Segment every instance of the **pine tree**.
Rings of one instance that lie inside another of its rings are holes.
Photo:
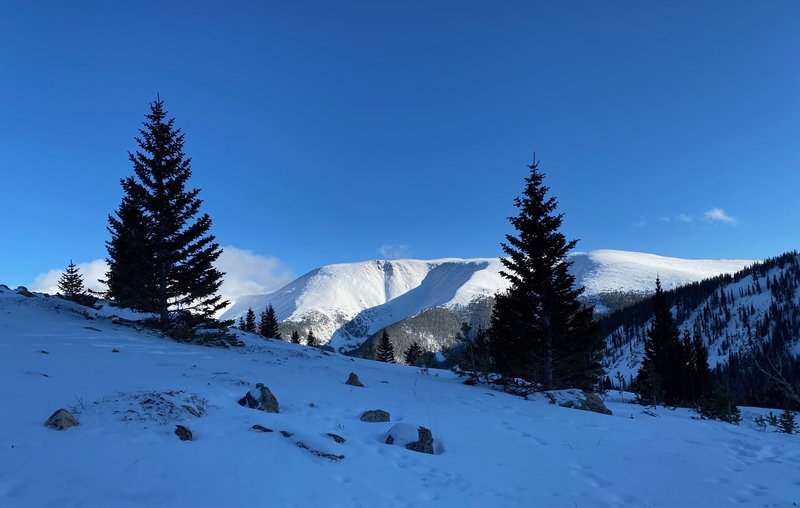
[[[295,344],[299,344],[301,343],[300,338],[300,336],[297,330],[293,330],[292,332],[290,341]]]
[[[275,311],[271,303],[268,307],[263,310],[260,316],[260,320],[258,329],[258,333],[263,336],[269,338],[281,339],[281,333],[278,331],[279,327]]]
[[[312,347],[316,347],[317,345],[317,340],[313,333],[313,330],[309,329],[308,335],[306,341],[306,345]]]
[[[256,319],[255,314],[252,308],[248,308],[248,309],[245,315],[244,322],[244,330],[248,332],[255,333],[256,331]]]
[[[377,353],[376,358],[380,361],[390,363],[395,363],[394,350],[393,346],[389,337],[388,332],[384,329],[380,339],[377,346]]]
[[[778,430],[783,433],[790,434],[796,433],[797,429],[796,421],[794,412],[788,409],[784,409],[779,417]]]
[[[520,214],[509,219],[519,235],[506,235],[506,242],[501,244],[506,257],[500,259],[505,269],[500,273],[512,283],[507,292],[496,295],[489,333],[491,350],[496,370],[507,377],[516,377],[539,383],[543,389],[573,387],[590,389],[596,386],[603,372],[601,361],[604,350],[604,344],[599,325],[593,318],[593,308],[584,306],[578,299],[585,289],[575,287],[575,280],[568,270],[571,264],[566,257],[578,241],[568,241],[560,231],[563,215],[555,213],[557,202],[554,197],[548,197],[549,188],[543,185],[543,175],[536,161],[529,167],[530,171],[523,194],[514,203]]]
[[[183,320],[192,315],[192,322],[212,323],[214,314],[229,304],[218,295],[223,274],[212,265],[222,252],[210,231],[211,219],[207,214],[200,215],[199,189],[186,189],[191,174],[190,159],[183,154],[184,134],[174,126],[174,119],[169,119],[159,97],[151,106],[137,141],[140,150],[129,154],[135,175],[121,180],[125,194],[115,217],[108,217],[111,240],[107,242],[109,269],[107,274],[108,296],[119,304],[157,314],[160,327],[167,332],[175,329],[173,318],[180,314]]]
[[[404,353],[404,360],[407,365],[416,366],[419,361],[421,357],[423,352],[421,348],[415,340],[406,350]]]
[[[81,298],[85,293],[83,282],[83,278],[75,264],[74,264],[71,259],[69,265],[63,273],[58,282],[58,289],[60,295],[69,300],[75,301],[80,303]]]
[[[675,370],[677,351],[682,349],[680,339],[680,332],[675,323],[661,285],[660,278],[656,278],[656,292],[652,298],[653,312],[654,316],[644,344],[644,357],[637,378],[638,394],[642,403],[652,405],[666,402],[675,403],[679,397],[679,391],[675,386],[686,372],[679,368]]]

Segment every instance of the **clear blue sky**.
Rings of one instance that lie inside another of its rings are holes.
[[[220,242],[280,259],[299,274],[321,264],[368,259],[398,254],[421,258],[496,256],[534,148],[565,216],[564,230],[583,250],[614,248],[685,257],[762,258],[800,247],[800,1],[646,2],[638,1],[566,2],[5,2],[0,12],[0,239],[0,282],[25,283],[49,268],[105,257],[106,217],[120,202],[119,179],[132,172],[126,156],[150,102],[158,91],[184,131],[195,177]]]

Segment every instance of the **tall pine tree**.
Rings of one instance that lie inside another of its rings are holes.
[[[125,194],[115,217],[108,218],[111,240],[107,242],[109,269],[107,274],[108,296],[119,304],[157,314],[160,327],[168,332],[174,329],[173,317],[180,312],[183,318],[192,315],[192,321],[212,323],[214,314],[228,305],[218,294],[223,274],[212,265],[223,252],[210,233],[211,221],[209,215],[200,213],[199,189],[186,189],[191,173],[190,160],[183,152],[184,134],[174,126],[174,119],[167,119],[163,101],[159,98],[150,105],[150,111],[136,141],[140,149],[129,155],[135,175],[121,180]]]
[[[281,335],[278,329],[278,322],[275,311],[271,303],[261,313],[259,322],[258,333],[263,336],[269,338],[281,339]]]
[[[244,330],[248,332],[255,333],[256,331],[256,319],[255,314],[252,308],[248,308],[244,318]]]
[[[306,339],[306,345],[311,347],[315,347],[319,344],[317,344],[317,340],[314,334],[313,335],[313,330],[309,329],[308,335]]]
[[[290,338],[290,342],[294,344],[300,344],[301,340],[300,341],[300,336],[297,330],[293,330]]]
[[[394,349],[389,336],[388,332],[384,329],[381,336],[377,346],[377,353],[376,358],[380,361],[390,363],[395,363]]]
[[[599,325],[593,318],[593,308],[584,306],[578,299],[585,289],[575,287],[575,280],[568,270],[571,264],[567,259],[568,252],[573,249],[577,241],[568,241],[560,231],[563,215],[556,213],[557,201],[553,196],[548,197],[549,188],[543,184],[543,175],[534,159],[522,195],[513,202],[520,213],[509,219],[517,232],[516,236],[508,234],[502,248],[506,255],[501,261],[505,269],[500,273],[512,283],[507,292],[496,295],[489,333],[491,350],[496,370],[505,376],[523,378],[540,384],[543,389],[574,387],[589,389],[595,387],[603,371],[601,362],[604,345]]]
[[[416,366],[421,358],[423,352],[421,348],[418,343],[415,341],[413,341],[404,353],[404,360],[406,364],[412,366]]]

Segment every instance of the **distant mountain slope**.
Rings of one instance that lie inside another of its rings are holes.
[[[800,353],[800,257],[797,252],[791,252],[753,265],[732,275],[724,275],[683,286],[666,293],[666,297],[671,306],[677,323],[682,330],[700,336],[709,349],[710,367],[732,365],[743,372],[751,367],[752,353],[767,345],[779,350],[788,350],[793,357]],[[606,373],[614,380],[618,373],[627,381],[636,375],[641,364],[644,343],[652,316],[652,303],[648,300],[606,315],[603,320],[607,335]],[[735,380],[735,388],[744,400],[747,380]]]
[[[410,337],[417,335],[433,350],[437,350],[458,330],[451,324],[469,320],[476,326],[485,326],[492,295],[507,288],[509,283],[500,274],[502,266],[498,258],[459,259],[459,257],[433,260],[376,260],[326,266],[313,270],[272,294],[241,297],[221,317],[234,320],[251,308],[258,312],[269,304],[273,305],[286,335],[296,328],[304,337],[311,328],[317,338],[338,350],[353,350],[384,327],[403,324],[416,315],[415,325],[403,327],[405,336]],[[643,294],[651,292],[657,274],[667,288],[740,269],[753,262],[749,260],[686,260],[639,253],[607,250],[571,254],[576,283],[586,286],[586,298],[605,307],[603,296],[617,292]],[[430,319],[423,319],[428,309],[444,309],[454,315],[446,320],[441,313],[429,314]]]

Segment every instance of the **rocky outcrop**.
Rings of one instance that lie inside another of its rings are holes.
[[[251,390],[242,398],[238,402],[239,405],[253,409],[264,411],[270,413],[279,413],[279,404],[277,400],[270,390],[262,383],[257,383],[255,388]]]

